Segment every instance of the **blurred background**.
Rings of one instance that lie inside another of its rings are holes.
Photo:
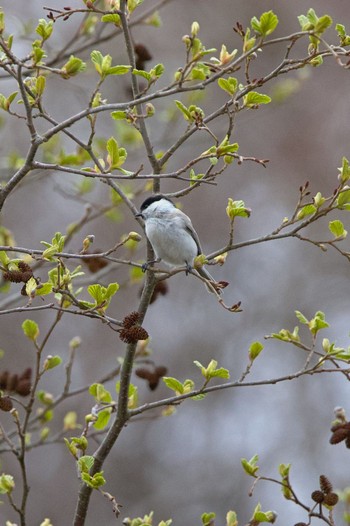
[[[317,488],[319,475],[324,473],[339,490],[350,484],[348,464],[349,453],[343,445],[331,446],[329,440],[334,407],[341,406],[348,410],[349,388],[343,375],[319,375],[279,384],[215,392],[201,401],[186,401],[172,416],[160,419],[160,412],[148,413],[128,424],[105,464],[106,488],[123,505],[122,517],[136,517],[155,509],[155,522],[172,517],[174,525],[199,525],[202,512],[216,512],[218,525],[223,524],[228,509],[235,509],[242,525],[248,522],[257,503],[278,513],[277,524],[290,525],[308,519],[302,510],[284,499],[278,486],[265,482],[258,484],[252,497],[247,496],[253,480],[243,473],[239,460],[259,453],[260,474],[278,478],[278,463],[292,463],[291,482],[300,499],[310,506],[310,493]],[[349,343],[349,263],[334,251],[321,252],[317,247],[293,239],[253,245],[230,253],[226,265],[210,270],[216,279],[230,282],[223,296],[227,305],[242,301],[243,313],[233,314],[223,310],[197,279],[180,273],[169,281],[169,292],[150,307],[144,325],[151,336],[152,360],[168,368],[168,375],[180,379],[193,378],[199,387],[202,381],[193,359],[206,364],[213,358],[230,370],[232,381],[239,378],[246,366],[249,346],[256,339],[266,344],[248,380],[272,379],[298,371],[306,361],[303,352],[276,341],[264,341],[264,335],[297,325],[294,310],[298,309],[310,319],[318,309],[324,311],[330,326],[323,335],[345,348]],[[181,201],[185,212],[190,215],[207,254],[225,245],[230,227],[225,212],[228,197],[243,200],[252,211],[251,218],[236,221],[235,243],[271,233],[293,211],[301,185],[310,180],[311,195],[330,195],[337,184],[337,172],[342,156],[349,156],[349,72],[328,58],[321,68],[308,68],[277,79],[260,90],[276,97],[272,104],[238,114],[232,138],[240,144],[240,154],[270,160],[266,168],[254,163],[232,164],[215,186],[203,185]],[[147,68],[162,62],[167,69],[157,88],[167,85],[184,59],[183,35],[189,33],[193,20],[200,22],[200,37],[206,48],[240,48],[240,40],[233,29],[237,21],[247,28],[252,17],[272,8],[281,20],[274,36],[283,36],[299,30],[298,16],[313,6],[319,16],[328,13],[334,20],[350,28],[350,6],[347,0],[318,0],[316,6],[303,1],[233,0],[175,0],[161,9],[162,26],[135,26],[132,31],[134,40],[147,46],[153,57]],[[67,225],[80,221],[88,201],[97,209],[107,201],[108,188],[98,184],[89,195],[76,198],[77,176],[59,173],[31,174],[5,203],[0,223],[11,231],[18,247],[41,248],[40,240],[50,241],[56,231],[66,232]],[[36,525],[49,516],[55,526],[71,524],[79,486],[74,461],[62,442],[32,450],[28,455],[31,493],[27,524]],[[97,321],[66,315],[52,336],[45,352],[67,360],[70,340],[77,335],[83,340],[72,371],[72,389],[95,382],[115,368],[125,347],[115,334]],[[43,336],[55,317],[53,312],[0,316],[0,347],[6,352],[0,363],[1,370],[32,367],[35,353],[19,327],[28,316],[38,322]],[[52,116],[59,121],[85,108],[98,79],[90,64],[87,73],[67,81],[60,78],[49,78],[45,104]],[[42,7],[62,8],[66,3],[19,0],[6,8],[6,29],[17,37],[14,50],[20,57],[27,54],[32,41],[25,34],[48,14]],[[141,230],[127,208],[121,207],[118,222],[104,216],[83,228],[68,248],[77,253],[86,234],[95,235],[94,249],[108,250],[129,230]],[[20,120],[8,117],[1,128],[0,167],[6,180],[9,156],[24,157],[29,145],[29,133]],[[186,128],[181,118],[170,125],[165,122],[174,104],[165,99],[154,102],[157,116],[148,122],[155,151],[166,150]],[[128,130],[116,126],[107,113],[97,119],[97,137],[114,137],[129,150],[126,169],[149,168],[142,144],[128,143]],[[209,134],[198,133],[178,150],[166,169],[175,171],[211,145]],[[141,283],[121,288],[108,312],[118,320],[137,307]],[[68,400],[55,411],[51,435],[61,429],[63,417],[68,410],[76,411],[81,422],[94,403],[88,394]],[[110,505],[97,493],[92,495],[87,526],[116,524]],[[267,47],[252,69],[258,78],[275,68],[284,56],[284,44]],[[128,78],[110,77],[103,86],[101,95],[111,103],[130,99]],[[49,47],[52,57],[71,36],[80,14],[65,22],[57,21]],[[55,395],[61,393],[65,378],[63,366],[45,375],[39,387]],[[97,48],[113,56],[113,64],[128,63],[123,40],[119,37]],[[153,394],[142,379],[134,378],[142,404],[171,395],[163,384]],[[213,85],[197,104],[208,113],[226,100],[224,93]],[[98,281],[104,285],[114,281],[125,284],[130,270],[112,265],[110,273]],[[9,454],[2,456],[1,470],[19,478],[18,468]],[[327,220],[311,230],[314,239],[328,239]],[[71,129],[85,141],[90,131],[86,121],[81,121]],[[26,304],[16,283],[11,287],[12,306]],[[1,522],[18,520],[6,503],[0,509]],[[219,120],[211,125],[214,132],[223,138],[228,122]],[[1,78],[1,93],[8,94],[15,90],[13,82]],[[181,190],[179,182],[163,182],[162,192]],[[334,27],[325,35],[333,43],[338,42]],[[145,260],[146,252],[144,245],[133,259]],[[4,427],[10,427],[11,416],[1,413]],[[334,513],[340,525],[343,505],[339,504]],[[88,63],[90,50],[76,54]],[[75,146],[62,138],[68,153]],[[348,229],[350,220],[343,215],[341,219]],[[148,0],[140,10],[156,4]],[[46,267],[38,272],[45,281]],[[114,392],[115,381],[106,385]],[[140,191],[142,183],[130,188]],[[134,200],[139,207],[143,196]],[[75,0],[69,6],[82,6]],[[289,91],[289,97],[276,96]],[[5,293],[0,298],[4,309]],[[243,72],[236,75],[243,82]]]

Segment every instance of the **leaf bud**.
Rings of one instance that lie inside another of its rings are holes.
[[[198,33],[200,29],[199,23],[196,21],[194,21],[191,26],[191,34],[193,37],[197,36]]]

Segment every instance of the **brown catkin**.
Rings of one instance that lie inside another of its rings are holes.
[[[140,314],[136,311],[134,311],[129,314],[123,319],[123,327],[127,329],[130,328],[138,323],[140,318]]]
[[[348,437],[349,433],[349,432],[347,429],[343,428],[339,428],[335,431],[334,431],[330,439],[330,444],[337,444],[344,440]]]
[[[1,396],[0,399],[0,410],[7,412],[12,410],[13,406],[12,401],[9,396]]]
[[[324,475],[321,475],[320,478],[320,489],[326,494],[327,494],[333,491],[333,487],[331,483],[328,478]]]
[[[333,492],[332,492],[325,495],[324,500],[324,504],[328,505],[329,506],[335,506],[338,502],[339,498],[337,494]]]
[[[324,500],[324,499],[325,496],[323,492],[319,490],[316,490],[312,492],[311,496],[312,500],[313,500],[318,503],[322,503]]]

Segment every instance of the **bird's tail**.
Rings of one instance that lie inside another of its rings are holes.
[[[210,285],[206,284],[207,289],[210,293],[214,293],[214,288],[217,293],[222,294],[222,289],[219,284],[204,267],[201,267],[196,269],[199,275],[206,279],[206,280],[210,281]]]

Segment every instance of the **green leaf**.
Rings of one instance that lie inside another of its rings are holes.
[[[119,120],[126,119],[127,115],[125,111],[114,111],[111,113],[111,117],[115,120]]]
[[[120,17],[119,15],[115,13],[116,14],[108,14],[104,15],[101,17],[101,21],[107,23],[112,23],[116,25],[116,26],[120,25]]]
[[[244,470],[248,475],[256,477],[255,476],[256,474],[259,469],[259,466],[257,466],[258,459],[259,459],[258,455],[254,455],[249,461],[247,459],[243,458],[241,459],[241,463]]]
[[[345,37],[346,36],[346,32],[345,27],[343,24],[337,23],[335,27],[336,31],[337,31],[339,36],[341,37]]]
[[[251,26],[255,31],[263,36],[266,36],[270,34],[275,30],[277,26],[279,21],[277,15],[271,11],[264,12],[261,16],[259,21],[255,16],[251,20]]]
[[[110,137],[107,141],[106,147],[109,154],[109,161],[111,165],[111,167],[117,166],[119,162],[119,151],[118,144],[114,137]]]
[[[300,322],[300,323],[304,324],[308,324],[309,323],[308,319],[299,311],[297,310],[296,309],[295,314],[297,318]]]
[[[78,462],[77,462],[80,473],[89,472],[92,467],[93,467],[94,463],[94,457],[89,455],[84,455],[79,458]]]
[[[150,73],[146,71],[137,69],[133,69],[132,74],[139,76],[146,79],[148,83],[149,82],[150,82],[152,77]]]
[[[131,67],[132,66],[124,65],[117,65],[109,68],[107,72],[107,75],[122,75],[126,74],[130,71]]]
[[[314,317],[309,322],[309,328],[310,332],[314,335],[316,335],[319,330],[330,327],[329,326],[329,325],[325,320],[325,314],[321,311],[317,311]]]
[[[119,289],[119,284],[117,283],[110,283],[105,290],[104,298],[108,300],[112,298]]]
[[[0,11],[0,34],[2,34],[3,33],[5,28],[4,13],[3,11]]]
[[[320,17],[317,22],[315,26],[315,32],[319,35],[321,35],[327,28],[331,26],[333,22],[332,18],[328,15],[323,15],[325,16]]]
[[[230,77],[226,79],[222,78],[218,79],[218,83],[219,87],[228,93],[233,96],[236,91],[238,86],[238,82],[236,78]]]
[[[131,13],[138,7],[142,4],[144,0],[128,0],[127,6],[129,13]]]
[[[66,79],[75,76],[86,69],[86,63],[81,60],[80,58],[76,57],[72,54],[69,59],[61,68],[61,76]]]
[[[90,474],[86,473],[82,473],[81,476],[83,482],[89,486],[94,489],[97,489],[106,483],[106,481],[104,477],[103,476],[103,471],[96,473],[92,476]]]
[[[12,490],[14,489],[15,485],[14,479],[12,475],[8,475],[4,473],[0,475],[0,494],[11,494]]]
[[[62,359],[60,356],[56,355],[54,356],[48,356],[45,361],[43,366],[44,370],[49,370],[54,368],[58,366],[62,363]]]
[[[175,378],[169,377],[162,377],[162,379],[165,384],[168,388],[172,390],[177,394],[182,394],[184,393],[184,389],[183,385],[180,381]]]
[[[5,251],[0,251],[0,262],[3,266],[7,267],[7,266],[10,261],[10,260]]]
[[[335,27],[336,30],[340,39],[340,45],[342,46],[346,46],[350,45],[350,37],[347,33],[344,25],[337,23]]]
[[[230,377],[229,371],[227,369],[223,368],[217,368],[217,361],[215,360],[211,360],[207,367],[203,366],[199,361],[195,360],[194,363],[201,370],[201,374],[205,377],[206,380],[210,380],[210,379],[215,377],[219,377],[227,379]]]
[[[259,106],[261,104],[267,104],[271,102],[271,97],[267,96],[269,95],[259,93],[254,91],[250,91],[250,92],[246,94],[243,98],[243,100],[244,106],[250,108]]]
[[[190,112],[186,107],[181,101],[175,100],[175,103],[179,110],[183,113],[185,120],[190,121],[192,121],[192,117]]]
[[[44,19],[39,19],[39,23],[35,30],[38,35],[41,36],[43,42],[48,39],[51,35],[53,30],[53,21],[47,21]]]
[[[112,402],[112,397],[111,393],[107,390],[105,388],[102,384],[98,383],[93,383],[89,388],[89,393],[93,396],[95,397],[97,403],[108,403]]]
[[[340,193],[338,198],[337,199],[337,206],[341,209],[347,208],[343,206],[346,205],[350,203],[350,190],[345,190]]]
[[[36,341],[39,335],[40,334],[38,325],[35,321],[27,319],[22,324],[22,329],[24,333],[30,340],[35,341]]]
[[[340,173],[338,177],[342,183],[343,183],[349,180],[350,178],[350,168],[348,159],[345,157],[343,157],[342,160],[342,164],[341,168],[337,169],[341,172]]]
[[[278,333],[272,333],[270,337],[274,339],[277,339],[282,341],[293,342],[300,342],[299,332],[299,328],[300,327],[296,326],[293,331],[293,333],[285,329],[283,329]]]
[[[251,213],[250,209],[246,208],[244,201],[240,200],[235,201],[231,198],[229,198],[228,201],[228,205],[226,208],[226,212],[230,220],[232,221],[237,217],[244,217],[249,218]]]
[[[308,204],[306,205],[300,209],[296,216],[298,220],[304,219],[306,217],[315,213],[317,210],[316,206],[313,204]]]
[[[344,227],[343,223],[339,220],[329,221],[329,229],[333,235],[337,238],[345,238],[347,234],[347,232]]]
[[[233,511],[229,511],[226,516],[226,526],[238,526],[237,514]]]
[[[209,513],[203,513],[201,517],[202,523],[203,526],[213,526],[213,519],[215,519],[216,515],[215,513],[211,512]]]
[[[110,419],[111,415],[112,408],[107,408],[103,410],[98,412],[97,420],[95,421],[93,425],[95,429],[100,430],[104,429],[108,424]]]
[[[264,345],[259,342],[260,341],[255,341],[250,345],[249,352],[249,359],[252,361],[254,361],[259,355],[264,348]]]

